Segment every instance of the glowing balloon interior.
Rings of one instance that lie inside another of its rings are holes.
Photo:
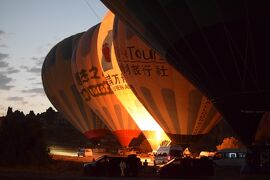
[[[114,49],[113,38],[113,29],[114,15],[109,11],[102,21],[98,36],[97,48],[98,50],[98,58],[103,71],[105,77],[112,90],[117,97],[120,101],[126,108],[148,140],[152,148],[156,150],[161,142],[164,140],[170,140],[159,125],[145,108],[130,88],[126,82],[120,69],[117,62]],[[153,135],[156,137],[147,137],[149,135]],[[152,132],[153,133],[144,133],[145,132]],[[165,139],[157,139],[160,137]]]

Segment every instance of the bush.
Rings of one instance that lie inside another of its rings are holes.
[[[217,150],[219,150],[231,148],[241,148],[243,146],[239,140],[233,137],[226,137],[228,138],[224,138],[222,144],[216,146]]]

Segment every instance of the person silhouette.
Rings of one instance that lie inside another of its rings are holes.
[[[121,171],[121,176],[125,176],[125,174],[126,164],[124,160],[121,160],[120,165],[119,164]]]
[[[144,162],[143,161],[143,166],[146,167],[148,166],[148,163],[146,158]]]

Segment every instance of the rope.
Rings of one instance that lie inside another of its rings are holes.
[[[84,0],[84,1],[90,9],[97,19],[99,21],[101,21],[101,19],[95,11],[87,0]]]

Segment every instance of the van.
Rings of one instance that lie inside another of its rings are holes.
[[[246,149],[224,149],[216,152],[212,159],[215,165],[216,164],[218,166],[243,166],[245,162],[245,159],[247,151]]]
[[[82,156],[85,157],[93,156],[93,152],[92,149],[88,148],[79,148],[77,154],[78,157]]]
[[[179,145],[170,145],[168,146],[161,146],[157,151],[154,158],[154,164],[157,165],[164,164],[176,157],[182,157],[183,155],[183,150],[181,146]]]

